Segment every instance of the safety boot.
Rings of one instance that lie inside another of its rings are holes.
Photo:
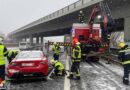
[[[62,76],[63,76],[67,75],[66,71],[62,71]]]
[[[123,82],[125,85],[129,85],[129,81],[128,78],[123,78]]]
[[[73,80],[80,80],[80,76],[76,76]]]
[[[80,80],[80,76],[77,76],[76,79],[79,80]]]
[[[69,74],[71,75],[66,78],[70,79],[73,79],[73,74]]]

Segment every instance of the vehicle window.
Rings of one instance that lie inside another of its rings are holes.
[[[19,53],[17,57],[16,58],[16,59],[29,58],[40,58],[42,54],[39,52],[22,52],[20,53]]]

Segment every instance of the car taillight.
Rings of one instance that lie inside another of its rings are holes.
[[[15,63],[11,63],[12,66],[17,66],[17,64]]]

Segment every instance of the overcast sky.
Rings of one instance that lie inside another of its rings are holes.
[[[75,2],[79,0],[0,0],[0,32],[1,32],[6,34],[19,28],[36,20],[42,17],[52,13],[53,12],[58,10]]]

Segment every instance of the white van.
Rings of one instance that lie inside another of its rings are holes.
[[[30,47],[30,43],[28,42],[19,42],[19,49],[24,50],[25,49],[29,49]]]

